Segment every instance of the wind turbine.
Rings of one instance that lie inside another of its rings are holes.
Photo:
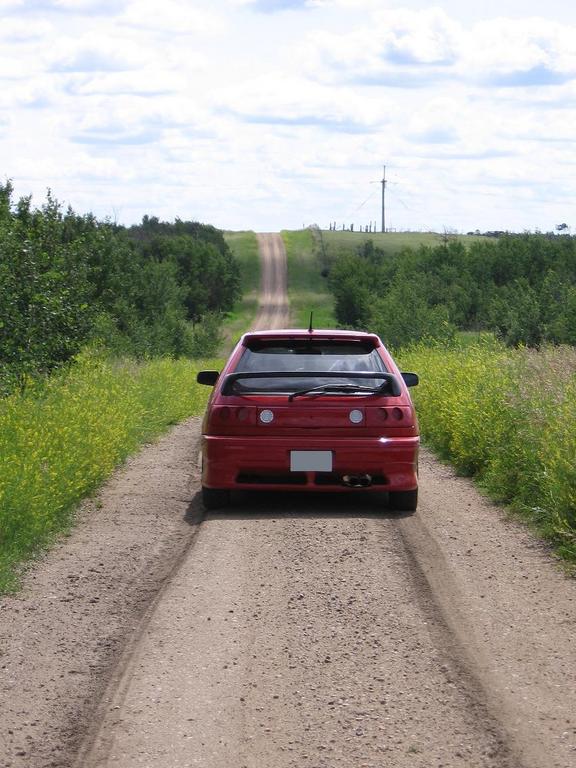
[[[373,181],[369,183],[374,184],[378,183],[382,185],[382,203],[381,207],[382,213],[382,217],[381,232],[384,233],[386,232],[385,206],[385,196],[386,184],[388,183],[386,179],[386,167],[384,164],[383,169],[383,177],[381,181]]]

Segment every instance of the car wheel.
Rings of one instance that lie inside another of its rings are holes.
[[[396,511],[414,511],[417,509],[418,495],[418,489],[408,491],[397,491],[389,493],[389,508]]]
[[[230,500],[230,491],[223,489],[215,489],[202,487],[202,499],[205,509],[212,510],[228,507]]]

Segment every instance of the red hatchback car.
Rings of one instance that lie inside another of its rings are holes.
[[[419,383],[416,373],[401,373],[379,337],[371,333],[335,330],[273,330],[244,334],[222,371],[200,371],[197,382],[214,386],[204,419],[202,433],[202,490],[204,506],[210,510],[228,505],[232,490],[387,492],[391,509],[413,511],[417,507],[419,428],[408,388]]]

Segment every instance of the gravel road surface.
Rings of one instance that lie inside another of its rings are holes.
[[[28,572],[22,593],[0,599],[0,765],[4,768],[184,767],[309,768],[575,768],[576,760],[576,581],[565,576],[545,546],[476,492],[473,486],[424,452],[421,465],[421,502],[416,515],[394,516],[386,510],[384,499],[359,492],[358,496],[240,495],[232,511],[204,516],[199,496],[198,447],[200,420],[192,419],[126,462],[95,499],[81,508],[76,529]],[[260,238],[264,262],[285,276],[284,252],[273,235]],[[287,324],[287,304],[269,297],[268,306],[283,309],[269,323]]]
[[[287,269],[285,248],[281,237],[276,234],[259,234],[257,236],[262,267],[259,309],[252,328],[258,330],[289,327],[289,319],[290,315],[287,294]]]

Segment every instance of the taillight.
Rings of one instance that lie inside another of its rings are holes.
[[[231,415],[231,409],[226,406],[217,409],[216,413],[220,421],[225,422],[229,422]]]
[[[403,422],[412,422],[411,413],[412,415],[411,408],[395,406],[393,407],[383,407],[379,408],[380,420],[389,422],[391,424]]]
[[[209,432],[217,434],[222,433],[234,432],[240,428],[256,424],[256,408],[241,406],[229,406],[215,406],[210,410],[209,423]]]

